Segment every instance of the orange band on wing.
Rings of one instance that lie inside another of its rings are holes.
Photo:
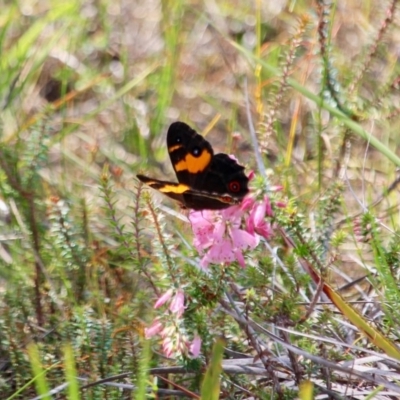
[[[184,171],[188,171],[190,173],[196,173],[204,171],[211,161],[212,156],[210,152],[204,149],[199,157],[194,157],[193,155],[189,154],[181,161],[174,165],[176,172]]]
[[[165,185],[157,189],[161,192],[166,193],[171,193],[180,194],[184,193],[189,190],[190,190],[190,187],[186,185],[182,184],[175,185],[171,185],[165,184]]]
[[[168,148],[168,152],[171,153],[174,151],[179,149],[183,147],[181,144],[177,144],[179,145],[175,145]]]

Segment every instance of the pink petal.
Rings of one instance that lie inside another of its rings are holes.
[[[214,245],[209,249],[208,254],[210,262],[214,263],[218,263],[231,262],[235,260],[235,257],[233,251],[232,243],[231,241],[227,239],[223,239],[222,241],[217,244]]]
[[[238,206],[233,206],[221,211],[221,214],[224,220],[228,223],[232,223],[235,221],[241,222],[240,221],[244,213],[244,211],[241,206],[242,205],[236,205]]]
[[[149,328],[145,328],[145,338],[148,339],[154,336],[160,332],[162,330],[163,326],[161,322],[157,319],[155,319],[152,324]]]
[[[219,242],[212,245],[208,251],[201,260],[200,265],[203,269],[207,269],[209,264],[212,263],[217,264],[227,262],[231,262],[235,260],[235,257],[233,252],[231,240],[224,239]]]
[[[244,268],[246,265],[245,266],[245,262],[242,252],[238,249],[235,250],[235,255],[238,262],[240,266]]]
[[[265,217],[266,211],[266,203],[264,202],[260,202],[262,203],[257,204],[255,208],[252,211],[253,218],[254,222],[254,224],[256,227],[262,222]]]
[[[166,356],[169,357],[172,355],[174,347],[173,343],[170,337],[165,337],[163,341],[162,348],[163,346],[163,351]]]
[[[209,247],[212,243],[214,239],[215,233],[215,213],[207,210],[203,211],[193,212],[190,214],[189,218],[191,222],[194,235],[194,245],[196,249],[200,252],[204,250]]]
[[[273,216],[273,212],[272,207],[270,200],[268,196],[265,196],[264,199],[264,201],[266,205],[266,215],[270,217],[272,217]]]
[[[212,216],[208,215],[207,210],[203,211],[199,211],[191,212],[189,215],[189,219],[191,223],[193,231],[203,230],[206,230],[213,227],[213,222],[214,218]]]
[[[234,247],[236,247],[242,249],[247,249],[248,247],[252,249],[256,247],[259,243],[259,239],[256,235],[252,235],[244,230],[240,229],[231,229],[231,230],[230,234],[233,242]]]
[[[249,181],[253,180],[255,177],[255,173],[252,169],[249,173],[248,177]]]
[[[246,220],[245,223],[247,232],[253,235],[254,235],[255,232],[255,228],[254,219],[251,213]]]
[[[200,211],[190,211],[188,218],[189,218],[190,222],[194,225],[205,223],[208,223],[209,220],[212,219],[212,211],[208,210],[204,210]]]
[[[171,297],[173,293],[172,289],[170,289],[162,295],[156,302],[154,306],[155,309],[158,308],[167,302]]]
[[[238,163],[238,160],[234,155],[230,154],[228,155],[229,157],[230,158]]]
[[[220,220],[215,223],[212,237],[214,242],[220,242],[222,239],[226,229],[226,225],[224,221],[222,220]]]
[[[272,230],[271,226],[268,222],[264,221],[263,222],[263,223],[256,227],[256,233],[261,236],[265,238],[265,239],[269,239],[272,235]]]
[[[203,236],[195,236],[194,241],[193,239],[193,244],[197,251],[201,253],[203,251],[209,247],[212,243],[213,241],[211,237]]]
[[[200,353],[202,340],[201,340],[200,336],[196,335],[190,345],[189,350],[195,359],[196,358],[198,357]]]
[[[255,202],[255,200],[254,198],[250,196],[246,196],[242,202],[241,205],[241,209],[243,210],[247,210],[252,208]]]
[[[185,309],[184,302],[184,294],[183,290],[179,289],[172,300],[169,308],[171,312],[172,312],[176,314],[179,319],[182,315]]]
[[[200,262],[200,267],[204,270],[208,270],[208,265],[209,267],[210,261],[208,255],[207,253],[206,256],[205,254]]]

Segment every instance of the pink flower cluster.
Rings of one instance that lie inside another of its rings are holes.
[[[246,197],[241,205],[233,206],[221,211],[206,210],[191,212],[189,217],[195,237],[194,240],[194,246],[203,256],[200,264],[202,268],[207,268],[210,263],[229,263],[236,260],[243,267],[245,267],[245,263],[243,251],[250,249],[254,249],[259,243],[261,237],[268,239],[272,233],[272,229],[270,223],[265,218],[272,216],[272,211],[270,202],[268,197],[264,197],[263,201],[257,201],[251,197]]]
[[[162,344],[163,352],[167,357],[171,357],[174,353],[179,354],[185,354],[190,353],[193,357],[197,357],[200,353],[201,343],[200,337],[196,335],[191,342],[177,330],[178,321],[182,316],[185,309],[184,302],[184,293],[182,289],[178,289],[175,293],[171,288],[166,293],[159,297],[154,306],[154,308],[158,308],[169,302],[169,307],[170,315],[176,317],[176,323],[165,324],[159,317],[155,318],[150,327],[145,329],[145,337],[148,339],[156,335],[160,335],[163,339]]]
[[[259,202],[250,196],[243,200],[241,205],[233,206],[221,211],[215,211],[207,210],[191,212],[189,216],[194,235],[194,246],[202,256],[200,264],[202,268],[207,268],[210,264],[238,262],[240,266],[245,267],[244,251],[253,249],[259,244],[261,237],[267,239],[271,237],[272,231],[271,225],[267,218],[272,216],[272,209],[268,196]],[[168,304],[168,312],[154,320],[151,326],[145,330],[146,339],[157,335],[161,335],[164,354],[168,357],[174,355],[189,354],[195,358],[200,354],[201,344],[201,338],[196,335],[193,340],[189,341],[179,328],[185,308],[184,299],[184,293],[182,289],[170,289],[157,300],[154,306],[156,309]],[[276,206],[285,206],[280,204]]]

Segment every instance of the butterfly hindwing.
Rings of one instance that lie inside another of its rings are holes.
[[[163,193],[169,197],[182,203],[185,201],[183,195],[184,193],[189,191],[190,187],[179,183],[164,181],[151,178],[139,174],[137,177],[140,181],[159,191]]]
[[[240,203],[248,191],[248,179],[244,172],[244,167],[240,165],[232,158],[226,154],[221,153],[215,155],[209,142],[183,122],[174,122],[169,128],[167,136],[167,146],[171,161],[179,183],[156,180],[139,174],[138,179],[175,200],[179,201],[184,207],[196,210],[209,209],[223,209]]]

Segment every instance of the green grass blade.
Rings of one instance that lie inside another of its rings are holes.
[[[224,347],[224,343],[222,340],[218,340],[213,347],[213,351],[210,364],[207,370],[202,384],[201,391],[201,400],[218,400],[220,391],[220,375],[222,371],[222,362]]]
[[[31,366],[35,380],[35,384],[37,392],[44,400],[51,400],[51,396],[49,393],[50,390],[46,378],[46,370],[42,366],[40,359],[39,351],[37,345],[32,342],[28,347],[28,353]]]
[[[70,345],[66,345],[64,348],[65,370],[65,374],[68,385],[68,393],[67,398],[71,400],[80,400],[80,394],[79,387],[77,379],[77,373],[75,363],[73,350]]]

